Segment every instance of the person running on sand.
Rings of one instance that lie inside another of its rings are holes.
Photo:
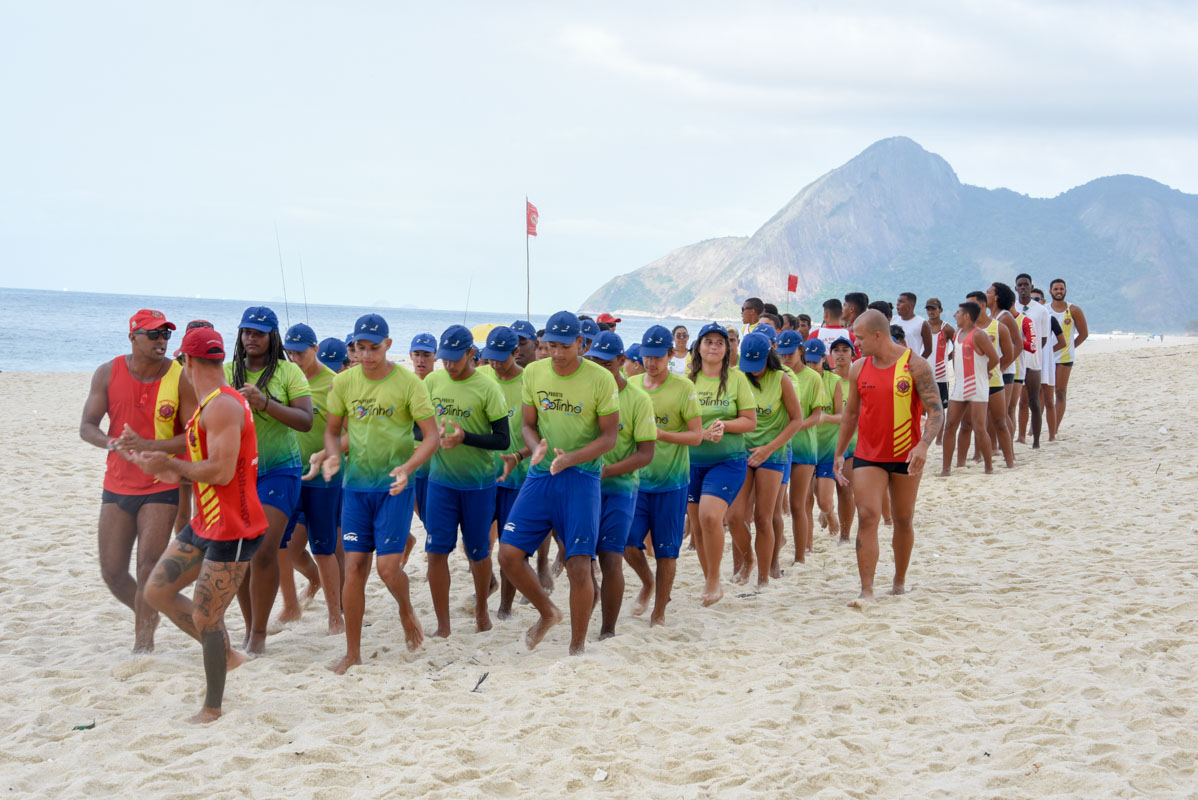
[[[508,407],[497,382],[476,370],[473,361],[476,350],[471,332],[462,325],[452,325],[443,332],[436,355],[445,369],[433,372],[425,382],[437,420],[440,446],[431,459],[427,496],[426,529],[427,577],[438,625],[432,636],[446,638],[450,635],[449,592],[451,581],[448,558],[457,546],[459,528],[474,583],[476,632],[492,629],[487,602],[493,583],[490,530],[495,515],[497,479],[502,461],[498,454],[510,448]]]
[[[998,353],[991,340],[976,324],[981,309],[976,302],[970,301],[961,304],[955,314],[958,330],[953,353],[953,363],[955,380],[948,409],[941,477],[950,475],[956,429],[965,415],[969,415],[975,430],[984,430],[989,400],[987,375],[999,362]],[[993,473],[991,444],[988,436],[982,436],[978,440],[987,475]]]
[[[275,313],[267,307],[246,308],[240,323],[232,361],[225,364],[225,380],[245,397],[253,412],[259,454],[257,488],[269,525],[262,545],[251,559],[248,578],[243,584],[238,598],[246,624],[245,651],[253,655],[263,655],[270,615],[279,587],[279,553],[292,514],[299,502],[303,470],[297,433],[309,432],[314,420],[308,382],[300,368],[286,359]]]
[[[342,481],[341,529],[346,561],[346,575],[342,601],[345,613],[346,655],[330,669],[339,675],[362,662],[360,649],[366,585],[372,559],[377,552],[377,572],[397,603],[408,651],[419,649],[425,635],[412,605],[403,556],[409,544],[415,494],[409,479],[417,467],[429,459],[441,444],[427,387],[411,372],[385,358],[392,343],[386,319],[375,313],[360,317],[355,326],[355,343],[360,365],[336,376],[329,394],[324,450],[318,455],[326,481],[341,471],[342,431],[348,425],[348,449]],[[418,447],[414,441],[413,425],[419,426],[423,437]]]
[[[895,574],[891,594],[900,595],[906,591],[906,576],[914,541],[913,514],[927,452],[944,419],[938,391],[929,363],[892,341],[888,322],[881,312],[870,310],[862,314],[853,325],[857,343],[864,355],[850,369],[850,397],[844,411],[834,459],[834,471],[841,484],[847,482],[843,469],[848,445],[855,430],[858,434],[853,470],[853,488],[857,506],[858,526],[856,545],[861,592],[849,605],[858,606],[873,599],[873,586],[879,552],[877,532],[883,497],[889,492],[893,502]],[[921,434],[920,417],[926,409],[927,423]]]
[[[532,452],[528,474],[500,536],[499,564],[507,577],[538,611],[541,618],[526,632],[525,645],[532,650],[563,617],[526,561],[554,529],[564,544],[565,568],[570,585],[571,655],[584,653],[587,628],[595,601],[590,561],[595,557],[601,512],[600,478],[603,455],[616,445],[619,421],[619,391],[609,371],[581,358],[581,323],[576,315],[562,310],[549,318],[542,340],[551,356],[528,366],[523,377],[522,436]]]
[[[703,425],[702,441],[690,452],[690,481],[687,499],[687,511],[705,581],[700,600],[704,606],[713,605],[723,597],[720,568],[724,549],[724,519],[731,504],[738,495],[747,475],[747,456],[743,436],[756,427],[756,404],[751,387],[743,373],[731,367],[728,331],[713,321],[700,329],[689,375],[697,394]]]
[[[179,481],[164,482],[144,473],[132,459],[132,451],[184,452],[181,420],[195,408],[195,397],[179,363],[166,356],[167,344],[175,327],[161,312],[142,308],[128,320],[131,351],[99,366],[93,375],[79,430],[82,440],[107,451],[98,533],[100,572],[111,593],[134,612],[134,652],[153,652],[154,634],[159,618],[144,596],[144,588],[154,566],[170,540],[179,500]],[[133,545],[137,544],[136,579],[128,572]],[[99,427],[105,415],[109,421],[107,432]]]
[[[311,466],[302,481],[299,500],[288,525],[286,548],[280,551],[280,582],[284,604],[278,620],[283,623],[301,619],[302,611],[296,593],[293,576],[289,567],[293,566],[309,579],[305,599],[313,596],[318,589],[323,589],[327,607],[329,635],[339,635],[345,630],[341,606],[344,556],[337,531],[341,497],[340,483],[325,481],[312,457],[323,449],[327,415],[327,399],[336,371],[320,360],[318,343],[314,331],[306,324],[298,323],[287,330],[283,345],[289,359],[300,368],[309,383],[314,419],[311,430],[298,435],[301,463]],[[304,545],[310,547],[312,555],[308,555]],[[284,564],[285,553],[289,563]]]
[[[686,378],[671,371],[670,331],[658,324],[649,328],[642,337],[640,352],[646,371],[629,382],[649,394],[658,431],[653,460],[640,470],[637,501],[624,558],[642,580],[642,587],[631,613],[636,617],[646,612],[650,598],[655,601],[649,625],[665,625],[665,608],[670,600],[683,533],[690,477],[690,448],[700,444],[703,436],[702,418],[694,385]],[[650,569],[643,551],[646,535],[651,535],[657,571]]]
[[[194,723],[212,722],[221,716],[226,673],[244,662],[245,656],[231,649],[224,621],[225,611],[246,578],[249,560],[264,542],[268,521],[258,497],[256,482],[258,453],[253,416],[248,399],[227,384],[222,365],[225,354],[222,336],[211,328],[188,330],[182,341],[183,369],[200,400],[187,425],[185,439],[189,461],[183,462],[162,451],[137,450],[133,458],[143,471],[171,484],[186,476],[193,483],[198,513],[168,546],[155,566],[146,589],[146,600],[202,645],[206,689],[202,708],[188,720]],[[196,587],[190,600],[180,592],[194,582]]]
[[[616,445],[604,455],[601,477],[601,512],[596,550],[602,578],[600,640],[614,636],[625,587],[623,571],[624,554],[636,508],[639,471],[652,461],[657,435],[652,403],[644,391],[629,383],[620,370],[625,361],[621,338],[611,331],[600,334],[585,355],[588,360],[608,370],[615,381],[619,392],[619,425]]]

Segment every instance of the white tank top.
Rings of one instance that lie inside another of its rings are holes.
[[[977,396],[984,389],[988,393],[990,380],[987,371],[987,359],[984,352],[974,347],[972,339],[975,331],[980,330],[974,327],[966,334],[960,331],[956,335],[953,353],[953,363],[955,379],[963,385],[963,390],[958,392],[966,399]],[[968,354],[969,362],[965,361]]]

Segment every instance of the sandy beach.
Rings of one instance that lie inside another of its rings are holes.
[[[472,591],[462,556],[452,558],[454,635],[407,654],[393,603],[376,576],[368,588],[363,665],[338,678],[325,668],[343,653],[343,639],[325,637],[323,599],[317,598],[300,622],[268,639],[268,655],[230,673],[222,721],[202,728],[183,723],[203,699],[200,647],[164,620],[152,656],[131,655],[132,615],[109,594],[99,574],[95,541],[104,453],[79,441],[77,428],[89,374],[0,373],[0,435],[7,451],[0,468],[0,673],[0,789],[7,797],[227,797],[528,796],[918,798],[1193,797],[1198,793],[1198,502],[1196,343],[1152,345],[1113,338],[1088,343],[1073,373],[1069,410],[1061,437],[1038,452],[1017,444],[1018,468],[987,477],[977,465],[922,483],[909,595],[856,611],[844,606],[858,592],[854,552],[816,531],[816,556],[760,594],[733,591],[713,609],[700,608],[701,572],[693,551],[684,553],[665,630],[630,617],[631,584],[616,638],[599,643],[596,612],[585,657],[567,658],[568,625],[560,626],[531,654],[520,641],[535,613],[524,604],[487,634],[474,634],[467,609]],[[421,545],[409,566],[413,598],[427,631],[434,627]],[[878,585],[887,586],[893,565],[884,530]],[[228,617],[234,642],[242,636],[239,612]],[[564,575],[553,598],[566,604]]]

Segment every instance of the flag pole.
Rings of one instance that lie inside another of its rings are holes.
[[[525,218],[526,216],[526,321],[531,321],[530,310],[530,261],[529,236],[527,228],[528,206],[528,199],[526,195]]]

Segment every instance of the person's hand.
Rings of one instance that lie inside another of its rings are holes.
[[[238,391],[252,408],[259,411],[265,411],[268,403],[268,399],[256,385],[248,384],[239,389]]]
[[[520,460],[518,454],[511,453],[501,455],[503,463],[503,472],[497,481],[502,483],[509,477],[519,464]]]
[[[321,459],[320,465],[322,477],[326,482],[331,481],[340,469],[341,464],[339,454],[329,454],[324,449],[315,455],[320,455]]]
[[[539,442],[537,446],[533,451],[530,458],[530,465],[535,465],[540,463],[547,454],[548,450],[547,442],[543,437]]]
[[[438,430],[440,437],[440,447],[445,450],[449,450],[461,444],[464,440],[465,433],[464,428],[456,424],[452,421],[448,421],[439,423]]]
[[[767,446],[759,446],[761,447],[751,448],[749,450],[748,466],[754,468],[758,467],[767,460],[773,451]]]
[[[408,473],[402,465],[393,469],[390,473],[394,480],[389,490],[390,495],[399,495],[408,487]]]
[[[556,475],[574,465],[574,458],[573,453],[568,453],[559,448],[555,448],[555,457],[551,463],[550,470],[550,475]]]
[[[175,459],[165,452],[157,451],[132,451],[128,459],[137,464],[145,473],[153,475],[161,481],[167,483],[179,483],[182,477],[174,463]]]
[[[822,408],[814,408],[808,418],[815,420],[812,425],[820,424],[819,423],[822,418],[823,414]]]
[[[302,476],[301,481],[307,481],[314,479],[321,471],[321,466],[325,456],[325,451],[321,450],[314,453],[310,456],[308,472]]]
[[[843,472],[845,461],[844,456],[836,456],[834,460],[834,466],[833,468],[834,476],[839,485],[847,487],[851,484]]]
[[[138,435],[126,422],[123,432],[117,437],[110,441],[116,451],[122,451],[123,456],[125,452],[146,450],[149,441]],[[130,457],[125,455],[126,458]]]
[[[721,420],[714,420],[703,432],[703,440],[713,442],[719,442],[724,434],[724,422]]]
[[[907,460],[908,466],[908,474],[914,476],[920,475],[925,465],[928,447],[927,443],[921,441],[909,452]]]

